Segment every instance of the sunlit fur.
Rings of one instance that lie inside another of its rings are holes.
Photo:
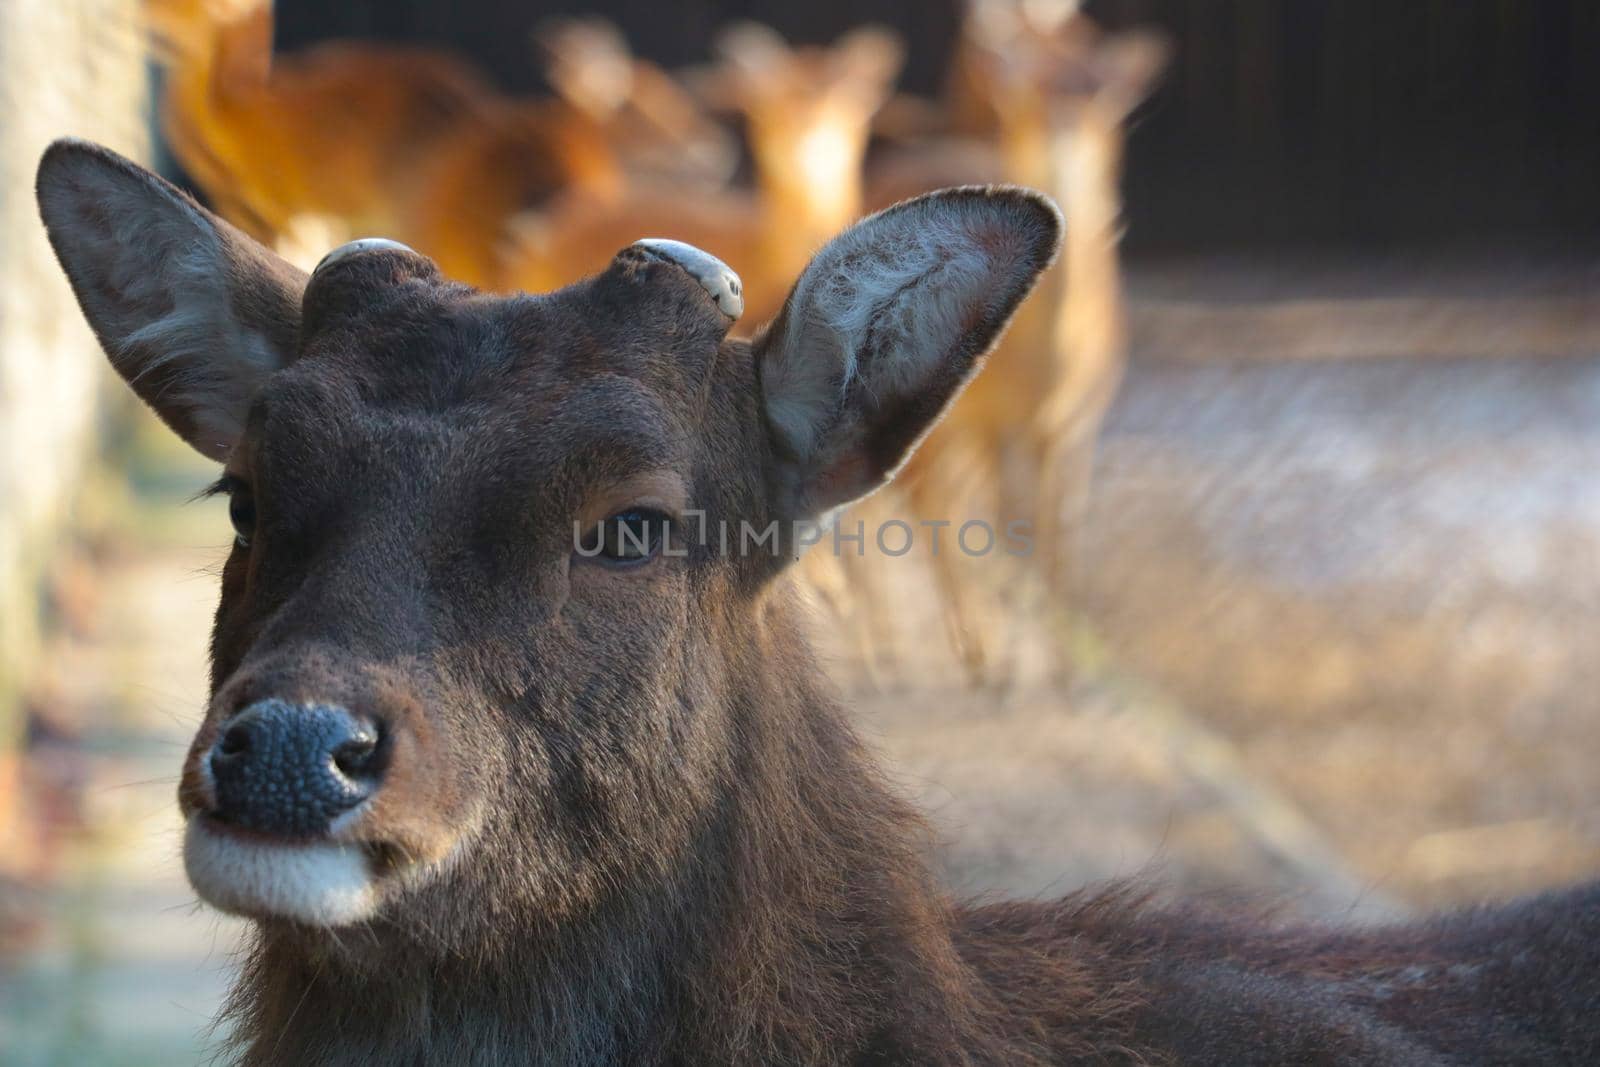
[[[337,703],[381,725],[388,748],[380,786],[358,815],[315,842],[192,844],[197,888],[255,918],[252,946],[225,1013],[227,1054],[246,1064],[916,1064],[1578,1064],[1600,1060],[1600,889],[1592,887],[1428,922],[1366,931],[1303,929],[1152,904],[1127,887],[1038,902],[954,901],[930,875],[928,831],[865,750],[811,655],[780,554],[728,552],[684,529],[684,552],[625,569],[576,558],[571,529],[634,505],[703,511],[708,524],[798,520],[887,478],[971,375],[1059,242],[1055,210],[1019,189],[945,191],[889,210],[824,250],[769,334],[739,342],[705,286],[674,262],[628,247],[601,274],[547,296],[494,299],[444,280],[430,261],[393,248],[349,257],[309,279],[281,271],[160,181],[100,150],[69,144],[47,154],[39,175],[46,226],[80,300],[120,370],[171,425],[208,448],[191,392],[151,390],[125,334],[167,314],[174,293],[145,301],[119,281],[141,265],[163,278],[162,248],[105,239],[103,196],[143,220],[118,232],[213,233],[226,264],[257,263],[254,274],[228,269],[229,307],[276,344],[277,369],[248,401],[226,458],[231,484],[252,486],[257,521],[225,565],[213,643],[213,696],[185,766],[179,805],[203,820],[215,805],[203,763],[224,722],[256,699]],[[347,864],[356,846],[368,864],[370,903]],[[819,363],[832,388],[811,390],[800,359]],[[225,328],[216,335],[218,364],[238,359]]]

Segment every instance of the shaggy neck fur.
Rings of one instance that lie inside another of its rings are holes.
[[[879,780],[836,705],[814,687],[796,635],[766,633],[740,652],[768,665],[727,701],[738,759],[723,804],[709,815],[692,854],[665,879],[624,886],[580,917],[535,930],[511,908],[492,917],[470,952],[429,950],[414,931],[377,925],[330,935],[263,926],[225,1017],[239,1061],[253,1065],[617,1065],[851,1064],[982,1065],[1227,1063],[1528,1064],[1597,1062],[1600,1039],[1592,1024],[1600,939],[1600,887],[1592,886],[1416,925],[1343,932],[1278,927],[1257,917],[1222,918],[1183,909],[1147,909],[1124,889],[1051,902],[952,907],[934,888],[922,857],[922,824]]]
[[[244,1062],[252,1064],[464,1064],[1003,1063],[1056,1062],[1066,1042],[1086,1049],[1083,1035],[1048,1032],[1077,1010],[1106,1023],[1100,990],[1079,981],[1074,965],[1027,946],[1031,932],[990,916],[981,948],[961,929],[983,913],[956,914],[935,887],[924,859],[926,833],[918,817],[886,788],[836,706],[815,684],[813,665],[794,663],[799,636],[780,618],[747,653],[768,666],[728,704],[738,754],[728,798],[705,826],[691,858],[666,882],[621,890],[578,922],[534,935],[508,924],[499,943],[470,958],[430,950],[396,927],[340,932],[337,939],[263,925],[225,1017]],[[999,1000],[987,985],[1003,971],[1009,978],[1037,971],[1038,1003],[1027,989]],[[381,963],[362,953],[362,938],[382,940]]]

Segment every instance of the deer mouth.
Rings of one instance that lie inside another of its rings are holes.
[[[204,901],[224,911],[250,918],[281,918],[321,927],[344,926],[370,919],[380,905],[381,885],[373,847],[361,843],[323,839],[295,840],[241,831],[202,812],[188,818],[183,851],[186,871],[191,884]]]
[[[183,857],[190,883],[204,901],[222,910],[254,919],[283,919],[318,927],[342,927],[369,919],[377,912],[386,884],[408,867],[412,851],[379,839],[372,828],[393,750],[393,736],[378,720],[356,714],[338,704],[266,699],[251,703],[198,738],[185,765],[179,800],[187,819]]]

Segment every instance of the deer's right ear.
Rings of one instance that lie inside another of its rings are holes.
[[[38,171],[37,196],[47,233],[84,313],[116,370],[159,416],[197,450],[212,458],[223,459],[238,440],[250,403],[266,378],[293,357],[306,275],[204,209],[172,185],[107,149],[79,140],[59,140],[45,152]]]
[[[772,477],[779,516],[786,521],[813,520],[876,489],[891,477],[974,373],[1023,298],[1057,253],[1062,230],[1061,215],[1044,196],[1014,186],[942,190],[902,203],[862,221],[826,245],[803,272],[778,319],[755,343],[763,406],[777,465]]]

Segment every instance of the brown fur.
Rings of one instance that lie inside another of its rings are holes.
[[[861,210],[860,170],[870,136],[872,118],[887,96],[901,63],[901,45],[888,31],[870,27],[854,30],[829,46],[792,49],[765,27],[744,23],[724,33],[717,44],[721,62],[699,79],[701,91],[720,106],[742,112],[754,159],[756,190],[708,189],[679,182],[639,183],[621,203],[581,197],[548,212],[531,213],[516,222],[496,289],[543,291],[603,266],[618,247],[644,234],[661,233],[694,244],[737,266],[744,284],[745,311],[740,327],[763,325],[781,308],[789,288],[819,246],[858,217]]]
[[[794,302],[756,342],[724,339],[730,324],[687,272],[635,246],[598,276],[544,297],[492,298],[442,279],[429,261],[401,250],[359,254],[310,279],[264,271],[246,281],[269,291],[248,305],[293,315],[270,332],[298,338],[256,394],[226,462],[253,490],[260,518],[225,566],[213,644],[213,699],[184,774],[183,809],[206,818],[208,786],[196,765],[222,722],[255,698],[338,702],[385,724],[390,748],[378,804],[333,836],[362,843],[384,897],[370,919],[328,930],[257,912],[253,947],[226,1013],[229,1053],[246,1064],[542,1064],[1585,1063],[1600,1055],[1600,887],[1423,924],[1363,932],[1301,930],[1150,905],[1125,888],[1042,903],[953,902],[929,876],[927,830],[865,752],[809,652],[779,555],[728,553],[685,533],[684,554],[622,572],[575,558],[570,521],[627,499],[703,508],[709,519],[791,519],[799,502],[872,487],[966,381],[1055,248],[1060,222],[1045,202],[1014,190],[963,190],[899,206],[855,233],[946,230],[958,256],[989,245],[987,288],[964,304],[920,379],[875,346],[949,281],[942,262],[875,304],[853,387],[846,382],[820,450],[786,444],[760,402],[784,371],[789,333],[825,320],[828,307]],[[138,374],[153,338],[128,330],[163,313],[147,282],[175,268],[163,250],[242,242],[164,184],[98,148],[63,143],[41,163],[40,196],[48,230],[85,309],[128,381],[158,409],[184,403]],[[858,246],[847,264],[862,277],[872,261]],[[129,227],[106,227],[106,202]]]
[[[273,14],[270,0],[146,0],[147,17],[169,70],[160,116],[173,152],[222,213],[260,240],[292,243],[298,224],[335,225],[351,235],[389,234],[429,253],[455,277],[486,285],[499,277],[498,253],[510,218],[578,192],[583,204],[615,206],[633,169],[699,176],[720,164],[699,162],[726,149],[722,134],[661,71],[626,54],[618,36],[601,22],[566,23],[550,28],[544,45],[556,54],[552,79],[567,95],[546,99],[515,99],[494,91],[473,69],[441,50],[357,42],[328,42],[278,61],[272,54]],[[568,67],[607,63],[621,83],[614,99],[598,100]]]

